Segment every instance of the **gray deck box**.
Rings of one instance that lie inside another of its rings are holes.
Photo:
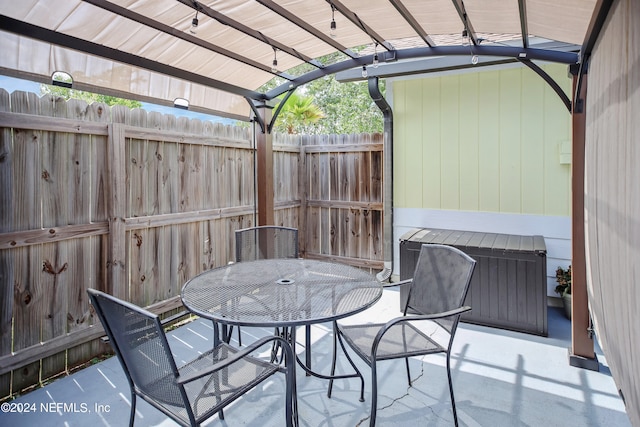
[[[476,260],[476,265],[465,304],[472,307],[472,311],[462,316],[462,321],[544,336],[548,335],[547,320],[546,248],[543,236],[526,236],[452,230],[419,228],[410,230],[400,238],[400,277],[402,281],[413,276],[421,244],[444,244],[458,248]],[[401,291],[401,304],[406,301],[408,290],[405,286]]]

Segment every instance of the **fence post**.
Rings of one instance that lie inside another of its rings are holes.
[[[125,299],[127,294],[126,267],[126,229],[125,225],[126,209],[126,189],[125,182],[126,178],[125,145],[125,126],[120,123],[110,123],[108,127],[108,140],[107,159],[108,195],[107,205],[109,228],[109,236],[106,267],[107,273],[107,291],[114,296]]]

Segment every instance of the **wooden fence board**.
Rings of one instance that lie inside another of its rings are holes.
[[[203,200],[203,209],[209,209],[218,207],[216,202],[217,200],[216,194],[221,183],[218,182],[219,176],[217,172],[217,159],[219,155],[219,148],[208,148],[203,151],[203,174],[204,176],[202,182],[199,184],[201,188]],[[208,126],[204,126],[204,132],[212,132],[212,127]]]
[[[58,336],[64,335],[67,331],[67,318],[69,299],[69,288],[73,286],[74,272],[81,271],[82,267],[80,260],[70,249],[74,241],[68,241],[51,244],[42,245],[42,266],[40,274],[41,288],[43,296],[43,315],[40,315],[41,323],[41,336],[40,341],[46,341]],[[44,379],[66,369],[66,353],[60,353],[41,360],[41,374]],[[74,260],[70,264],[70,259]]]
[[[125,146],[126,172],[126,176],[129,184],[127,189],[128,193],[126,201],[126,217],[148,216],[148,213],[144,205],[145,199],[144,192],[147,191],[145,176],[145,144],[146,140],[135,138],[127,138]],[[146,122],[146,115],[143,110],[132,110],[126,117],[127,124],[134,126],[143,126]]]
[[[147,208],[147,194],[150,190],[148,183],[147,150],[148,141],[145,137],[126,138],[125,151],[128,196],[125,202],[126,217],[133,217],[148,216],[149,212]],[[127,281],[125,285],[127,299],[138,305],[144,306],[152,303],[152,298],[146,291],[144,282],[148,273],[147,269],[148,261],[144,255],[152,250],[152,247],[145,254],[144,250],[152,245],[152,241],[149,237],[148,229],[137,229],[126,232],[126,248],[127,252],[126,275]],[[126,116],[126,124],[135,127],[146,127],[148,115],[144,110],[133,109]]]
[[[72,224],[71,220],[72,198],[77,197],[83,201],[83,194],[73,194],[78,190],[72,179],[73,172],[77,167],[71,158],[75,136],[65,132],[42,132],[41,140],[40,189],[42,212],[42,227],[50,227],[60,224]],[[39,276],[42,292],[44,315],[41,316],[41,342],[66,333],[66,317],[68,301],[67,295],[69,284],[69,241],[59,241],[55,243],[42,245],[42,266]],[[47,94],[41,100],[41,115],[59,118],[67,118],[74,114],[68,114],[67,110],[73,111],[79,101],[65,102]],[[45,377],[65,369],[65,352],[41,359],[41,373]],[[74,263],[72,269],[78,268]],[[81,104],[86,108],[86,102]]]
[[[14,262],[15,292],[14,296],[13,337],[13,351],[18,351],[31,346],[40,342],[40,336],[41,318],[46,309],[42,294],[42,288],[39,278],[39,271],[42,267],[42,245],[16,249]],[[13,372],[12,381],[12,390],[20,390],[25,387],[37,383],[40,378],[40,361],[24,366]]]
[[[77,137],[83,137],[63,132],[48,132],[42,131],[40,141],[41,162],[37,170],[41,171],[41,178],[39,182],[39,191],[42,209],[42,227],[52,227],[59,224],[72,224],[83,220],[81,213],[72,211],[76,206],[74,199],[79,199],[78,205],[86,201],[80,189],[81,184],[73,178],[81,166],[82,158],[74,159],[73,154]],[[43,301],[45,301],[44,314],[41,318],[41,341],[66,333],[67,292],[70,285],[68,277],[69,241],[59,241],[42,246],[42,267],[39,274]],[[72,111],[76,108],[86,107],[86,102],[77,107],[78,101],[70,102],[58,102],[54,96],[46,96],[41,99],[40,115],[68,118],[67,109]],[[65,368],[65,353],[42,359],[42,373],[47,376]],[[72,215],[80,215],[77,219]],[[74,264],[72,268],[79,268]]]
[[[157,159],[159,163],[157,168],[158,174],[157,178],[158,184],[158,196],[159,214],[163,214],[177,212],[178,200],[178,177],[177,173],[178,169],[178,144],[173,142],[163,142],[158,145],[158,150]]]
[[[67,333],[74,333],[85,330],[97,321],[90,315],[90,306],[86,291],[90,288],[103,288],[105,281],[102,266],[105,259],[101,250],[102,236],[97,235],[73,240],[77,255],[75,259],[79,259],[81,268],[74,270],[76,276],[71,279],[71,285],[68,295]],[[82,184],[82,200],[73,211],[82,213],[82,224],[89,224],[98,219],[103,221],[107,219],[106,212],[106,199],[102,190],[106,171],[107,145],[108,140],[106,136],[93,134],[82,136],[78,140],[80,145],[76,148],[81,168],[75,179]],[[67,368],[87,361],[100,352],[104,351],[104,344],[97,340],[93,340],[73,347],[67,351]],[[103,123],[106,127],[111,118],[111,109],[104,104],[94,103],[87,107],[86,111],[85,120],[90,122]]]
[[[340,173],[340,162],[336,153],[329,153],[321,157],[321,158],[329,163],[328,170],[329,174],[328,178],[329,182],[329,193],[327,198],[324,198],[324,200],[341,200],[340,195],[340,182],[341,178]]]
[[[120,298],[124,298],[127,290],[126,281],[127,276],[126,263],[128,246],[125,225],[127,191],[125,185],[126,171],[125,126],[119,123],[113,123],[109,128],[109,133],[107,157],[107,176],[109,180],[109,188],[107,205],[110,234],[106,254],[107,258],[105,264],[107,282],[104,290]]]
[[[15,250],[13,264],[15,287],[13,313],[13,351],[26,348],[40,341],[40,321],[44,308],[44,304],[39,274],[42,267],[41,244]],[[14,157],[15,163],[14,176],[25,179],[13,180],[14,204],[14,230],[26,230],[41,227],[40,216],[41,210],[40,206],[41,154],[41,139],[49,132],[25,130],[14,130]],[[30,114],[40,114],[40,101],[36,94],[13,92],[11,96],[12,109],[16,112]],[[35,362],[13,372],[12,381],[12,390],[18,390],[39,380],[40,362]]]
[[[196,211],[206,208],[203,189],[203,183],[206,177],[204,161],[206,158],[206,151],[211,148],[200,144],[189,144],[188,157],[187,162],[189,169],[187,175],[184,177],[186,181],[186,185],[189,189],[191,193],[191,202],[189,206],[189,211]],[[202,133],[203,129],[201,120],[190,120],[184,124],[184,131],[187,133]]]
[[[14,202],[13,192],[14,185],[14,157],[12,143],[11,127],[0,126],[0,184],[0,230],[0,234],[15,230],[13,224]],[[9,285],[14,283],[13,258],[14,250],[0,250],[0,356],[11,354],[12,341],[13,295],[13,286]],[[0,397],[10,394],[11,388],[11,372],[0,375]],[[6,90],[0,88],[0,112],[10,112],[10,96]]]
[[[372,178],[370,201],[373,202],[383,202],[383,172],[384,170],[383,155],[382,151],[371,151],[371,180]]]

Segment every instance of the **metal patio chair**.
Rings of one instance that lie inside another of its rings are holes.
[[[258,226],[235,230],[236,256],[236,262],[264,259],[291,258],[299,258],[298,229],[294,228],[279,226]],[[233,329],[233,325],[227,331],[222,332],[227,335],[224,339],[229,340]],[[240,327],[238,327],[238,342],[241,346],[241,334]],[[309,331],[311,327],[307,327]]]
[[[240,229],[235,231],[236,252],[236,262],[263,259],[286,258],[299,258],[298,230],[294,228],[275,226],[259,226],[250,228]]]
[[[131,408],[129,425],[133,427],[137,395],[183,426],[197,426],[218,412],[220,420],[225,418],[222,409],[277,372],[284,372],[286,377],[286,426],[298,426],[297,407],[295,399],[295,361],[290,345],[278,337],[266,337],[241,350],[232,347],[225,343],[220,344],[185,365],[178,367],[173,357],[162,325],[158,316],[134,305],[93,289],[88,289],[89,297],[125,373],[131,390]],[[250,354],[258,348],[277,341],[284,350],[286,362],[284,366],[256,358]]]
[[[349,362],[356,371],[361,380],[361,393],[360,400],[364,402],[364,380],[345,348],[345,341],[371,368],[372,395],[370,425],[374,427],[376,420],[377,398],[377,361],[405,358],[408,382],[411,387],[411,378],[409,368],[409,357],[440,353],[446,353],[446,365],[454,422],[457,427],[458,424],[450,366],[450,352],[461,314],[472,309],[463,305],[475,265],[475,260],[456,248],[444,245],[426,244],[421,247],[413,279],[395,283],[387,286],[409,285],[410,288],[403,315],[385,323],[352,325],[335,324],[334,328],[337,332],[334,338],[334,359],[332,365],[332,375],[335,371],[337,344],[339,342]],[[431,328],[426,333],[425,321],[431,321]],[[329,383],[328,395],[331,396],[333,381]]]

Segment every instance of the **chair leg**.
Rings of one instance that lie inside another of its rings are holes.
[[[451,400],[454,423],[455,427],[458,427],[458,421],[456,408],[453,388],[452,379],[450,368],[450,355],[451,354],[447,353],[447,364],[446,362],[447,369],[447,373]]]
[[[338,332],[334,321],[334,326],[333,331],[334,329],[333,338],[333,352],[332,363],[331,367],[330,376],[334,376],[335,374],[336,363],[337,355],[337,336]],[[328,392],[327,394],[328,398],[331,398],[333,382],[333,381],[332,377],[329,381]]]
[[[307,368],[311,369],[311,329],[310,325],[306,325],[305,328],[305,343],[306,347],[305,352],[305,361]],[[310,376],[310,375],[307,371],[306,376]]]
[[[370,421],[370,427],[374,427],[376,422],[377,408],[377,372],[376,359],[372,360],[371,369],[372,377],[371,375],[372,391],[371,400]]]
[[[134,426],[135,415],[136,407],[136,394],[132,392],[131,395],[131,409],[129,426],[132,427]]]
[[[337,327],[336,322],[334,322],[334,345],[333,358],[332,363],[331,376],[335,376],[335,371],[337,355],[337,346],[336,341],[338,341],[348,361],[352,367],[356,373],[352,377],[359,377],[361,384],[361,389],[359,401],[364,403],[364,379],[362,373],[360,372],[350,356],[341,338],[340,333]],[[333,382],[333,379],[329,379],[329,386],[327,395],[330,399],[331,395]]]
[[[413,386],[412,385],[412,382],[410,374],[409,361],[409,357],[405,358],[405,363],[406,367],[407,377],[409,387]]]

